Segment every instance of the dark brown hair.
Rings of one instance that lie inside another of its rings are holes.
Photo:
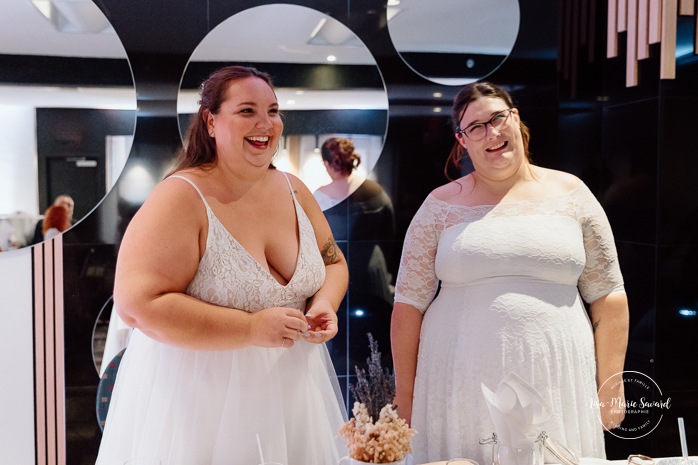
[[[45,215],[42,226],[42,232],[44,235],[49,228],[56,228],[58,231],[63,232],[71,226],[70,219],[68,215],[68,209],[61,205],[52,205],[45,210]]]
[[[175,166],[168,174],[168,176],[177,171],[188,168],[215,164],[217,155],[215,141],[208,133],[207,122],[209,114],[217,114],[226,98],[226,93],[232,81],[252,77],[261,79],[273,89],[273,84],[270,75],[251,67],[239,66],[227,66],[214,72],[202,83],[200,90],[199,111],[192,118],[189,125],[184,146],[179,152]]]
[[[328,138],[323,144],[321,148],[321,153],[323,161],[327,162],[334,170],[338,171],[347,176],[348,176],[361,164],[361,157],[355,151],[355,147],[353,143],[350,139],[342,138]]]
[[[505,89],[490,82],[476,82],[467,85],[462,88],[455,97],[452,109],[451,120],[452,127],[454,134],[460,131],[460,121],[468,106],[472,102],[481,98],[498,98],[504,101],[509,108],[515,107],[512,97]],[[461,166],[461,162],[466,153],[465,149],[456,139],[445,166],[444,173],[449,180],[453,180],[449,174],[449,168],[454,167],[460,170]],[[520,123],[525,155],[529,162],[531,161],[529,150],[530,134],[529,128],[522,122]]]

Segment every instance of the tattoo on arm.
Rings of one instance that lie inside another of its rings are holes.
[[[333,237],[331,235],[327,241],[325,245],[321,248],[321,255],[323,259],[325,266],[339,262],[341,258],[341,251],[338,247]]]

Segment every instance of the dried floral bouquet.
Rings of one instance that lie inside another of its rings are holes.
[[[351,392],[357,400],[352,410],[354,416],[340,428],[339,434],[346,440],[350,458],[368,463],[389,463],[403,460],[411,450],[411,440],[416,431],[407,424],[404,419],[399,418],[392,402],[395,393],[394,376],[387,369],[383,369],[377,343],[369,332],[370,357],[367,359],[368,371],[356,367],[357,383],[350,386]]]

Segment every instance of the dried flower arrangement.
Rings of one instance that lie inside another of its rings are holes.
[[[368,371],[355,367],[358,382],[349,387],[356,400],[352,411],[354,416],[340,428],[339,434],[346,440],[350,458],[368,463],[389,463],[403,460],[411,450],[411,440],[416,431],[407,424],[404,419],[399,418],[392,402],[395,392],[394,377],[387,368],[383,369],[381,362],[381,354],[378,350],[378,344],[369,332],[370,357],[367,359]]]

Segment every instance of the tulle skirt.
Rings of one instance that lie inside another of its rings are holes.
[[[318,345],[299,340],[291,349],[250,347],[226,351],[196,351],[170,346],[151,339],[136,329],[132,336],[119,369],[96,465],[123,465],[128,459],[136,457],[156,458],[164,465],[253,465],[261,462],[259,444],[265,461],[293,465],[334,465],[346,452],[342,440],[337,438],[338,429],[347,418],[341,393],[325,344]]]

